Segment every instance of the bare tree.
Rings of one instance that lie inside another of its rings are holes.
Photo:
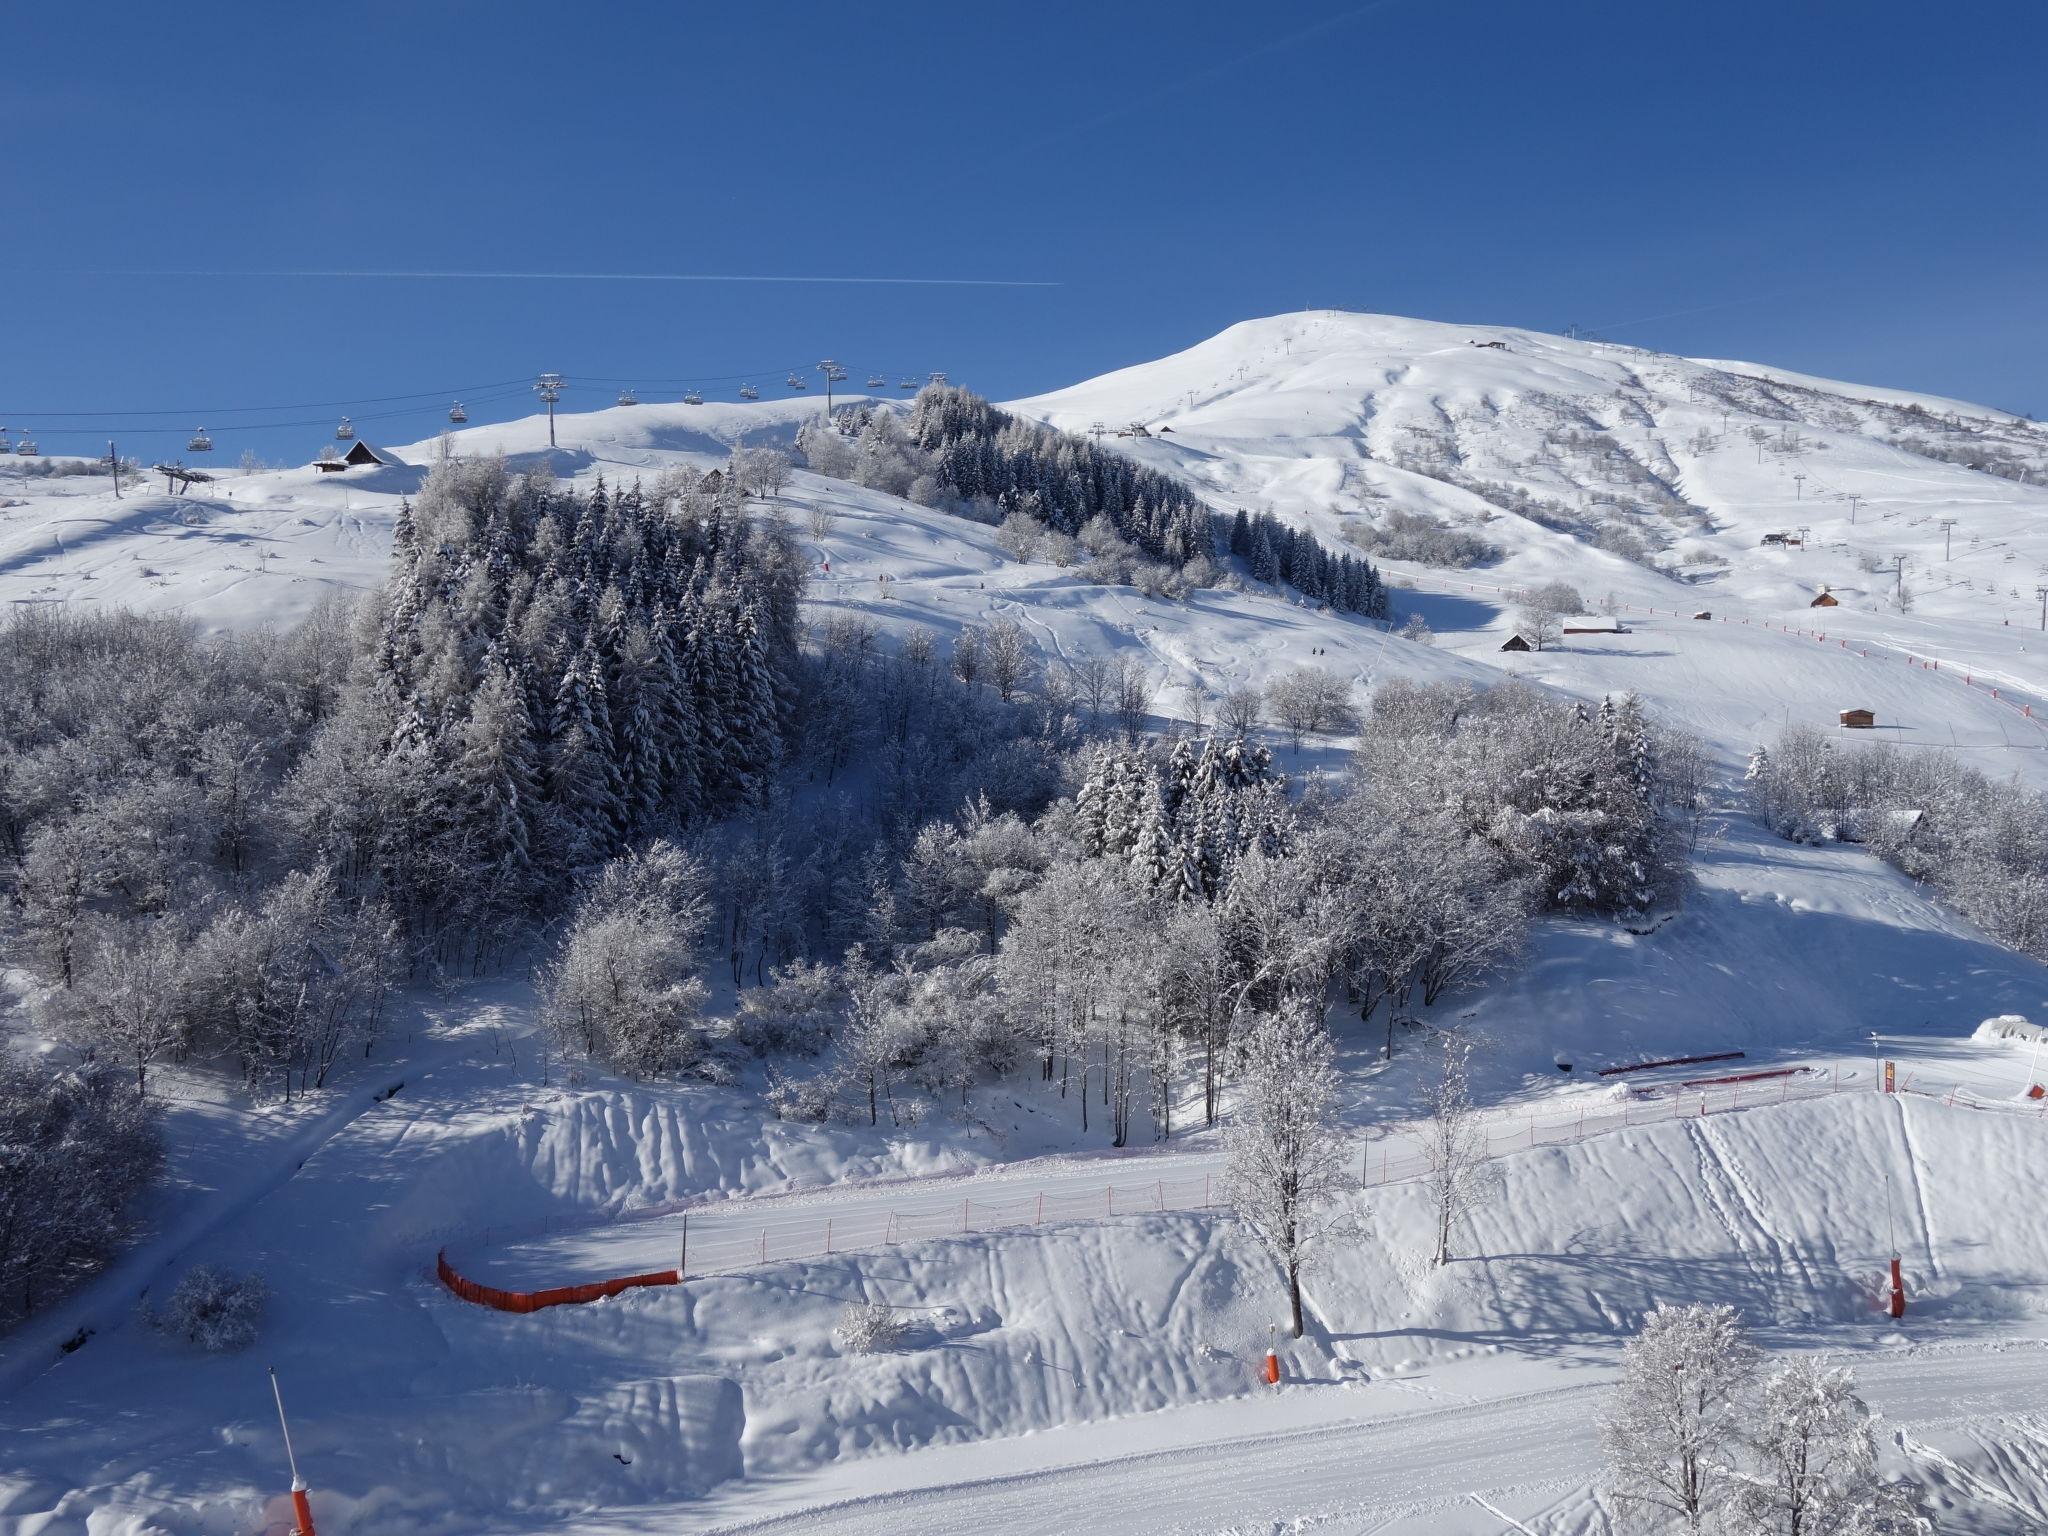
[[[1340,728],[1353,720],[1350,682],[1320,669],[1306,666],[1276,680],[1267,689],[1266,700],[1276,717],[1289,732],[1293,749],[1298,752],[1306,734]]]
[[[1068,671],[1072,677],[1076,693],[1088,706],[1091,725],[1099,721],[1107,703],[1112,696],[1112,667],[1108,660],[1100,656],[1086,655],[1068,663]]]
[[[1337,1224],[1336,1196],[1344,1186],[1345,1151],[1333,1123],[1336,1100],[1336,1077],[1330,1038],[1310,1007],[1291,1005],[1256,1020],[1241,1040],[1235,1059],[1240,1101],[1225,1138],[1224,1197],[1280,1265],[1288,1286],[1293,1338],[1304,1335],[1301,1277]]]
[[[1034,653],[1020,625],[1009,619],[999,619],[989,626],[982,647],[988,677],[1003,702],[1011,701],[1019,685],[1030,673]]]
[[[1469,1094],[1470,1040],[1446,1034],[1439,1073],[1425,1088],[1424,1100],[1429,1116],[1423,1149],[1427,1168],[1426,1183],[1434,1225],[1433,1266],[1449,1263],[1452,1234],[1457,1225],[1499,1188],[1498,1168],[1489,1160],[1483,1127]]]
[[[1118,722],[1128,741],[1135,742],[1142,731],[1149,714],[1153,693],[1153,682],[1143,664],[1131,657],[1120,657],[1113,670],[1114,705]]]
[[[1756,1374],[1758,1357],[1733,1307],[1693,1304],[1655,1308],[1625,1350],[1623,1379],[1601,1427],[1617,1501],[1676,1519],[1685,1531],[1696,1534],[1725,1506],[1735,1489],[1734,1459],[1739,1442],[1743,1401]]]
[[[1517,624],[1519,633],[1537,651],[1557,642],[1561,636],[1561,622],[1564,617],[1584,612],[1584,602],[1577,590],[1564,581],[1552,581],[1539,587],[1524,589],[1517,593]]]
[[[1257,688],[1247,685],[1237,685],[1226,690],[1219,701],[1217,716],[1219,726],[1232,735],[1239,737],[1247,736],[1258,728],[1263,718],[1264,697]]]
[[[765,500],[772,500],[789,485],[793,473],[792,464],[788,454],[778,449],[766,447],[754,448],[738,447],[731,454],[731,473],[746,493]]]
[[[982,632],[975,626],[964,626],[956,636],[952,650],[952,671],[962,684],[969,688],[973,688],[983,669]]]
[[[809,531],[815,540],[821,541],[829,536],[834,525],[834,514],[829,507],[821,503],[813,503],[808,510],[807,517]]]
[[[82,1025],[95,1042],[103,1045],[134,1072],[137,1095],[146,1095],[149,1064],[184,1039],[181,1016],[180,938],[164,920],[141,923],[132,944],[124,945],[108,934],[99,937],[92,962],[69,997]]]

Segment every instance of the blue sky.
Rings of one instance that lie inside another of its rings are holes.
[[[301,6],[60,5],[11,26],[0,105],[1,421],[35,429],[46,451],[102,450],[109,429],[148,458],[203,421],[226,456],[309,457],[343,408],[386,442],[427,436],[459,387],[479,420],[530,410],[521,381],[543,368],[675,396],[691,381],[729,398],[737,374],[774,389],[788,369],[829,355],[894,378],[937,368],[999,399],[1051,388],[1188,345],[1241,318],[1314,305],[1561,330],[1573,322],[1646,347],[1742,358],[2046,414],[2043,166],[2048,10],[2021,4],[1424,0],[1347,3],[613,4],[446,0]],[[950,279],[949,285],[369,279],[245,274],[360,270],[669,273]]]

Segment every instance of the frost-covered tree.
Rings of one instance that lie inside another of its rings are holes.
[[[236,1352],[256,1341],[269,1291],[259,1275],[237,1273],[204,1263],[188,1269],[160,1306],[145,1309],[146,1319],[156,1330],[189,1343],[208,1353]]]
[[[1423,1135],[1426,1191],[1432,1215],[1433,1237],[1432,1265],[1441,1266],[1450,1262],[1453,1234],[1498,1188],[1498,1169],[1489,1159],[1484,1128],[1470,1095],[1469,1071],[1472,1043],[1464,1037],[1445,1035],[1440,1063],[1423,1090],[1427,1121]]]
[[[1853,1372],[1817,1356],[1799,1356],[1777,1367],[1764,1382],[1748,1441],[1752,1465],[1733,1501],[1746,1529],[1760,1536],[1912,1536],[1925,1529],[1919,1490],[1913,1484],[1886,1482],[1878,1468],[1874,1417],[1856,1393]]]
[[[988,626],[982,646],[982,657],[988,680],[1002,702],[1009,703],[1031,673],[1034,652],[1022,628],[1015,620],[998,619]]]
[[[153,1112],[119,1073],[51,1069],[13,1060],[0,1052],[0,1322],[28,1314],[103,1264],[131,1226],[135,1196],[153,1179],[161,1162],[161,1144]]]
[[[1693,1533],[1704,1531],[1740,1490],[1735,1465],[1741,1446],[1748,1396],[1758,1370],[1758,1355],[1733,1308],[1722,1304],[1661,1305],[1648,1314],[1624,1353],[1624,1375],[1600,1429],[1608,1455],[1613,1496],[1623,1506]]]
[[[186,938],[166,919],[140,922],[132,936],[110,931],[99,934],[91,960],[70,996],[70,1012],[90,1040],[133,1073],[138,1097],[148,1092],[148,1068],[161,1056],[186,1040],[182,955]]]
[[[608,863],[586,892],[554,958],[541,977],[542,1021],[564,1049],[578,1051],[632,1077],[660,1075],[687,1069],[702,1061],[709,1044],[702,1012],[708,991],[700,976],[699,951],[712,910],[703,862],[674,843],[661,841]]]
[[[1288,730],[1292,749],[1299,753],[1304,736],[1345,729],[1353,722],[1351,683],[1318,667],[1300,667],[1275,679],[1266,690],[1266,704],[1275,718]]]
[[[1293,1337],[1304,1334],[1301,1279],[1340,1224],[1338,1198],[1344,1187],[1345,1152],[1335,1121],[1337,1082],[1330,1039],[1312,1009],[1294,1004],[1253,1021],[1240,1036],[1233,1065],[1239,1100],[1225,1134],[1224,1197],[1279,1265],[1287,1287]]]

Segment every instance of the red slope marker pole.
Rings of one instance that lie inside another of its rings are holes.
[[[310,1509],[308,1485],[298,1472],[281,1398],[281,1391],[275,1370],[272,1366],[269,1371],[292,1479],[291,1494],[297,1524],[293,1536],[316,1536],[314,1524]]]

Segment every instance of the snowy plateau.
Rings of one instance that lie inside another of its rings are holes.
[[[1308,311],[1245,322],[1179,354],[1002,407],[1178,483],[1220,518],[1266,515],[1378,570],[1388,616],[1345,612],[1219,553],[1211,585],[1139,583],[940,498],[822,472],[817,399],[645,404],[457,429],[356,469],[225,467],[173,496],[159,476],[32,475],[0,460],[0,593],[12,609],[183,615],[205,639],[287,632],[332,596],[373,594],[443,460],[491,461],[575,493],[698,482],[741,449],[783,449],[795,468],[755,499],[802,551],[805,633],[951,655],[963,634],[1022,633],[1024,692],[1106,661],[1144,677],[1132,734],[1160,741],[1211,734],[1226,703],[1311,669],[1349,688],[1349,721],[1254,727],[1297,802],[1342,794],[1388,689],[1521,684],[1598,716],[1612,699],[1698,741],[1700,783],[1683,871],[1641,911],[1543,910],[1512,961],[1371,1013],[1331,985],[1338,1226],[1303,1281],[1304,1333],[1292,1338],[1283,1270],[1225,1196],[1239,1089],[1226,1075],[1210,1126],[1199,1052],[1164,1075],[1171,1136],[1112,1117],[1109,1057],[1048,1082],[1034,1057],[870,1115],[792,1112],[783,1062],[637,1077],[547,1044],[536,987],[570,914],[551,909],[520,944],[396,984],[375,1040],[289,1099],[214,1062],[163,1054],[149,1070],[165,1161],[126,1235],[90,1273],[0,1333],[0,1532],[31,1536],[218,1536],[292,1529],[291,1475],[266,1367],[274,1367],[321,1533],[1116,1532],[1592,1536],[1629,1529],[1602,1441],[1632,1335],[1658,1305],[1729,1304],[1774,1359],[1821,1354],[1854,1370],[1886,1477],[1917,1482],[1939,1531],[2048,1532],[2048,1100],[2037,1098],[2048,979],[2012,892],[1956,893],[1913,855],[1924,807],[1761,809],[1755,753],[1941,761],[2011,795],[2048,793],[2048,430],[1987,406],[1514,329]],[[1471,1041],[1471,1124],[1489,1176],[1436,1264],[1430,1100],[1445,1039]],[[255,1342],[214,1352],[149,1323],[196,1264],[263,1277]],[[7,969],[5,1026],[20,1055],[71,1060],[49,972]],[[682,1281],[524,1313],[474,1304],[445,1280],[520,1293],[681,1269]],[[793,824],[823,843],[834,797],[878,791],[884,769],[858,756],[839,783],[795,786]],[[703,969],[704,1014],[730,1020],[763,980],[717,947]],[[1724,1060],[1602,1078],[1604,1068],[1703,1055]],[[835,401],[902,423],[912,401]],[[882,1315],[881,1337],[855,1337],[853,1302]],[[1897,1256],[1906,1312],[1886,1310]]]

